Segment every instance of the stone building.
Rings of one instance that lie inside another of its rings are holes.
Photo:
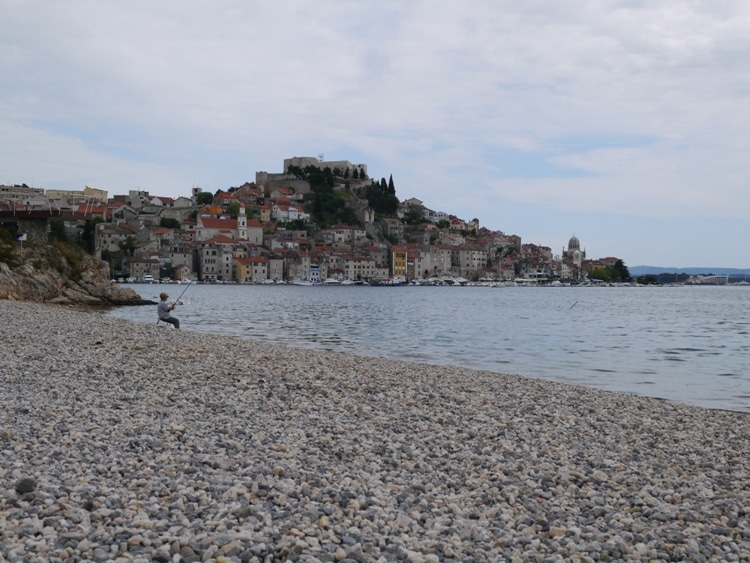
[[[569,241],[567,250],[563,248],[562,256],[563,260],[568,260],[577,266],[580,267],[582,263],[586,258],[586,252],[580,248],[580,241],[574,234]]]
[[[582,279],[584,275],[582,265],[586,258],[586,254],[585,249],[581,249],[579,239],[574,235],[569,239],[567,250],[563,248],[562,255],[561,273],[562,277],[572,279],[577,281]]]

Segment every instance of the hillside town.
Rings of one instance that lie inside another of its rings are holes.
[[[429,280],[445,283],[487,282],[500,283],[583,283],[596,271],[623,263],[616,257],[589,259],[575,234],[557,255],[551,247],[522,242],[521,236],[483,228],[477,218],[467,220],[444,211],[436,211],[415,197],[396,202],[392,213],[377,211],[364,195],[372,185],[395,197],[392,181],[377,183],[367,176],[367,165],[340,161],[325,161],[320,157],[293,157],[284,161],[283,173],[256,172],[255,181],[212,193],[195,186],[187,195],[174,198],[135,189],[126,194],[109,195],[105,190],[87,187],[82,190],[56,190],[17,185],[0,185],[0,227],[12,229],[18,240],[46,240],[54,227],[71,240],[87,239],[93,254],[109,263],[113,279],[120,281],[194,281],[224,283],[373,284],[420,283]],[[303,172],[326,171],[332,190],[345,209],[346,222],[321,226],[315,208],[320,205],[315,186]]]

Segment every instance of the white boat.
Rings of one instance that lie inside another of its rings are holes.
[[[292,280],[294,281],[290,282],[292,285],[305,286],[310,286],[314,285],[312,281],[306,280]]]
[[[332,278],[328,278],[321,282],[325,285],[341,285],[341,283],[339,280]]]

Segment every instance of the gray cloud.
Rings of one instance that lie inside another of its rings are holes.
[[[416,196],[443,209],[480,217],[484,224],[505,230],[508,220],[499,209],[516,205],[563,214],[576,212],[570,231],[586,232],[586,218],[577,212],[614,213],[657,220],[678,217],[716,219],[748,218],[748,145],[750,78],[750,6],[740,1],[698,2],[661,1],[515,2],[506,1],[432,2],[279,1],[274,3],[229,1],[106,2],[33,0],[7,3],[0,9],[0,125],[2,182],[31,182],[42,187],[79,187],[96,183],[115,192],[143,185],[155,193],[182,195],[194,181],[213,191],[253,179],[255,170],[278,170],[284,157],[325,153],[329,157],[368,161],[375,176],[394,174],[400,197]],[[527,171],[516,161],[509,163],[512,154],[529,156]]]

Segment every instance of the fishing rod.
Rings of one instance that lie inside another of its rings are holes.
[[[189,281],[186,288],[185,288],[179,296],[174,302],[175,305],[177,305],[180,301],[182,297],[187,290],[192,284],[193,283]]]
[[[163,319],[161,317],[162,311],[160,303],[159,308],[159,317],[156,322],[157,326],[163,320],[175,324],[176,328],[179,328],[179,321],[171,317],[167,311],[168,317]],[[188,285],[181,293],[176,300],[172,302],[171,307],[167,310],[172,311],[181,300],[182,297],[192,283],[191,281],[188,281]],[[161,299],[164,299],[169,296],[165,293],[162,293],[160,296]]]

